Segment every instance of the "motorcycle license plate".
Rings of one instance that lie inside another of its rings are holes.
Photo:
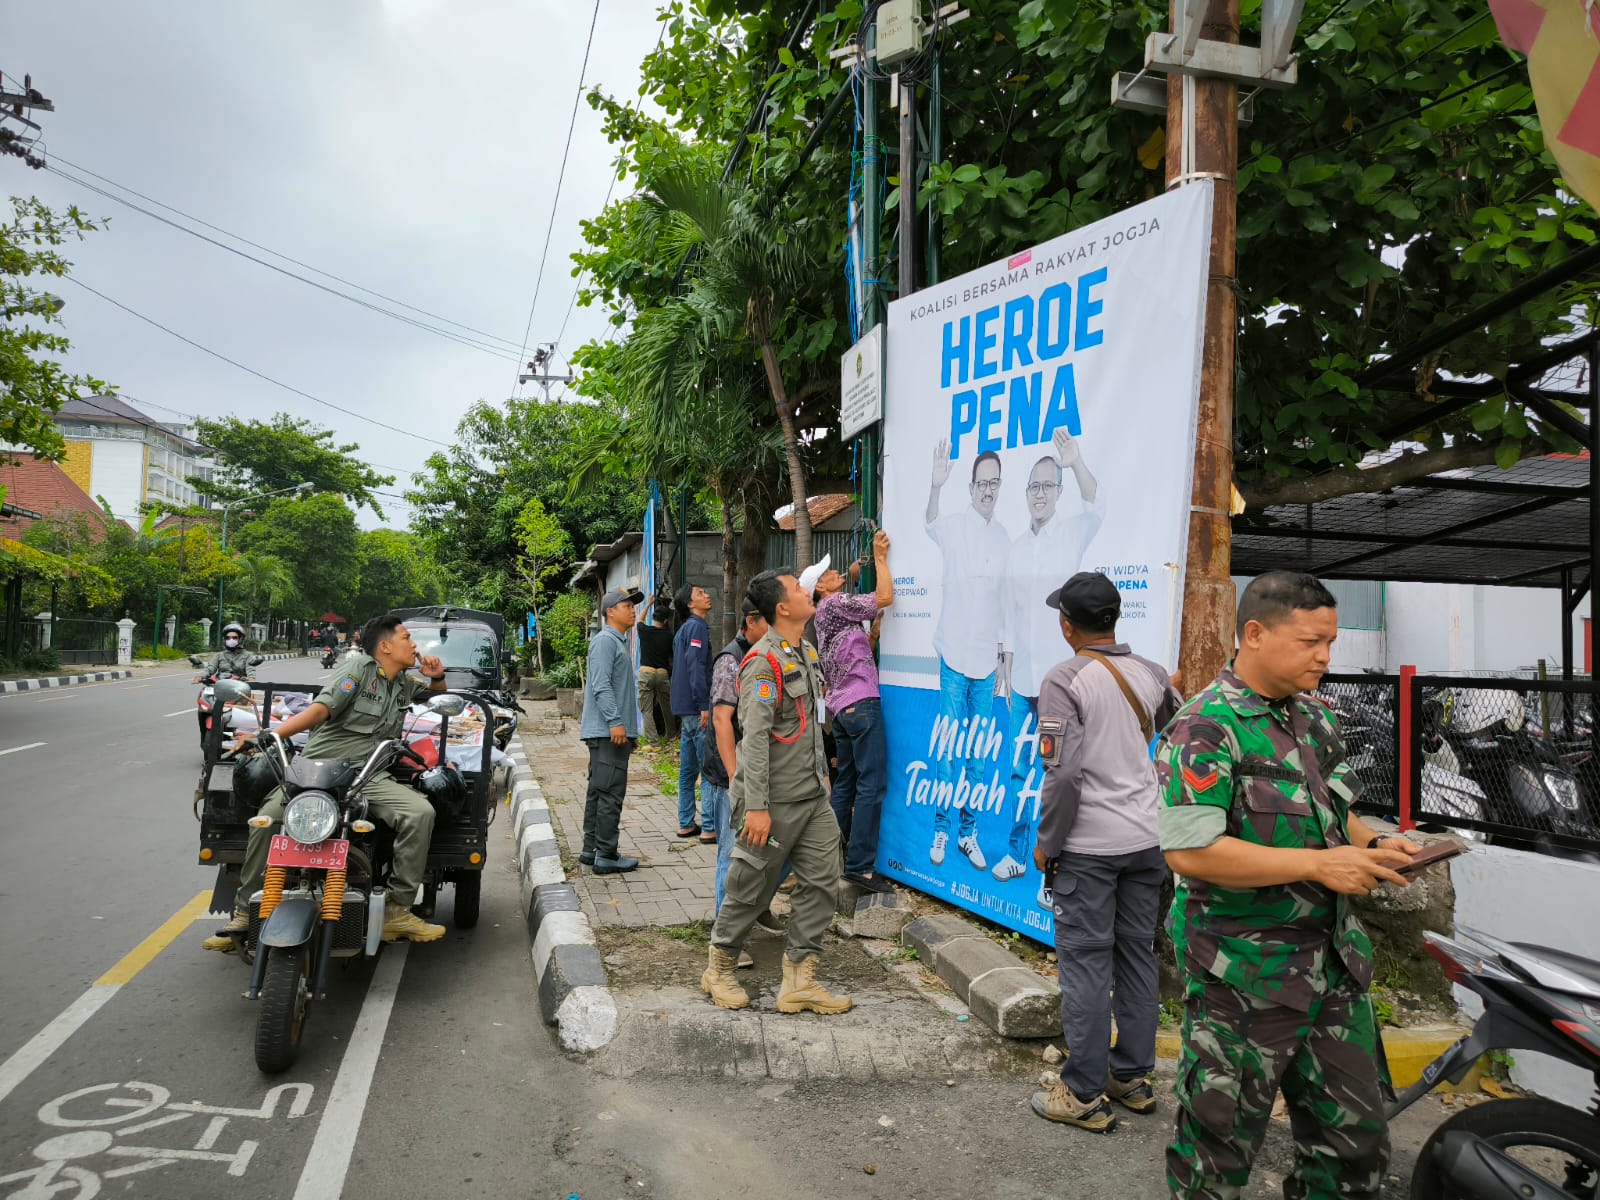
[[[272,836],[268,858],[268,865],[329,870],[342,870],[346,868],[349,843],[348,839],[331,839],[315,844],[301,844],[286,835]]]

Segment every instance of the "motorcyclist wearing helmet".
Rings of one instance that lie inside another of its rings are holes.
[[[204,676],[214,678],[232,675],[241,678],[248,678],[250,671],[250,655],[244,646],[245,629],[238,622],[229,622],[222,631],[222,648],[212,659],[204,669]]]
[[[398,617],[390,613],[367,623],[362,640],[372,653],[351,655],[306,709],[279,722],[271,731],[286,740],[301,732],[312,731],[304,752],[309,759],[342,759],[360,764],[381,741],[399,736],[408,707],[426,694],[446,691],[444,666],[437,656],[420,657],[408,631]],[[364,793],[369,813],[394,827],[395,838],[382,933],[383,940],[434,941],[444,936],[445,927],[425,922],[410,912],[425,873],[436,812],[426,795],[384,774],[366,783]],[[251,829],[233,916],[221,932],[204,941],[205,949],[227,952],[235,949],[234,935],[248,931],[248,900],[263,884],[272,834],[280,830],[285,798],[284,790],[275,788],[257,814],[271,817],[271,826]],[[407,676],[408,669],[417,666],[428,683]]]

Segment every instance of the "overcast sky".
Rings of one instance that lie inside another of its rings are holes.
[[[104,379],[152,417],[295,414],[332,428],[403,485],[433,447],[412,432],[449,442],[458,418],[474,401],[503,399],[512,391],[592,11],[582,0],[296,0],[220,5],[213,0],[53,0],[7,7],[0,65],[11,78],[28,73],[57,111],[38,114],[48,155],[67,171],[66,160],[322,270],[515,343],[497,355],[462,346],[275,274],[13,158],[0,158],[8,190],[111,219],[109,228],[67,248],[80,281],[219,353],[369,419],[356,419],[280,389],[192,348],[69,283],[60,284],[72,368]],[[614,157],[587,102],[581,106],[528,346],[555,339],[574,293],[570,254],[582,244],[578,221],[599,212]],[[586,81],[629,101],[636,96],[639,64],[659,36],[653,0],[602,0]],[[578,309],[561,344],[569,351],[606,330],[598,309]],[[405,525],[405,510],[389,507],[389,524]]]

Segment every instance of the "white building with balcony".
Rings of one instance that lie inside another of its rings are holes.
[[[103,497],[115,516],[137,526],[140,505],[148,502],[178,505],[209,504],[188,481],[190,477],[209,478],[215,463],[204,447],[189,437],[186,425],[157,422],[118,397],[104,395],[69,400],[57,414],[57,423],[67,443],[67,456],[60,465],[68,476],[91,497]]]

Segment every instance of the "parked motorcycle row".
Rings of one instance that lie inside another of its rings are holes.
[[[1494,834],[1458,825],[1460,836],[1570,854],[1549,835],[1600,841],[1600,756],[1591,719],[1552,721],[1549,731],[1542,728],[1515,689],[1425,688],[1419,712],[1418,744],[1422,758],[1417,821],[1433,816],[1452,826],[1457,822],[1486,823],[1504,827]],[[1336,688],[1326,697],[1337,715],[1352,761],[1373,799],[1392,802],[1398,795],[1397,726],[1393,688]]]

